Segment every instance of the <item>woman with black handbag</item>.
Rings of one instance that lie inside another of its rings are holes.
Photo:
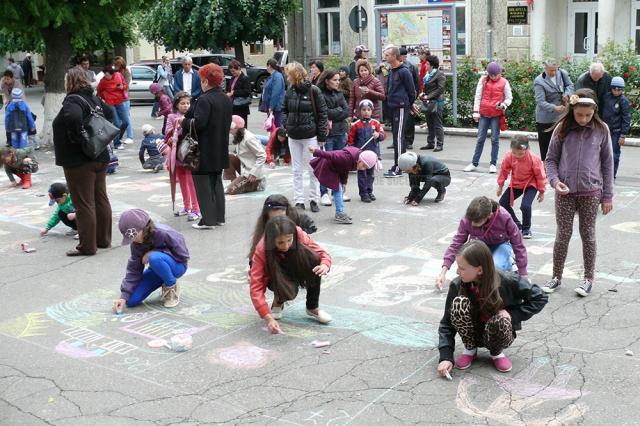
[[[243,118],[246,127],[248,124],[248,115],[250,114],[251,96],[251,84],[248,78],[242,71],[240,62],[234,59],[230,63],[228,68],[233,78],[227,81],[227,96],[232,100],[233,106],[233,115],[237,115]]]
[[[419,148],[423,150],[433,149],[435,153],[443,150],[444,136],[443,121],[444,95],[446,78],[443,72],[439,70],[439,60],[437,56],[429,54],[426,58],[425,67],[426,73],[423,82],[423,92],[419,95],[420,99],[423,103],[421,110],[424,113],[428,128],[427,145]]]
[[[198,167],[192,171],[193,179],[201,212],[201,218],[199,222],[192,225],[194,229],[208,229],[225,224],[225,205],[224,190],[222,182],[222,171],[228,167],[228,136],[230,128],[233,107],[231,101],[220,88],[220,84],[224,78],[223,69],[217,64],[207,64],[199,69],[198,73],[201,80],[203,94],[193,103],[183,119],[178,122],[180,127],[193,138],[197,140],[199,155]]]
[[[56,165],[63,167],[65,178],[77,212],[77,224],[79,236],[79,243],[76,248],[66,252],[67,256],[81,256],[94,255],[98,248],[107,248],[111,247],[112,227],[112,212],[106,189],[106,172],[110,157],[106,148],[95,159],[88,156],[85,152],[84,145],[88,143],[85,125],[89,120],[92,108],[102,112],[107,119],[111,119],[111,110],[98,98],[93,95],[93,90],[84,70],[78,66],[69,70],[65,78],[65,87],[67,94],[60,111],[52,123]]]

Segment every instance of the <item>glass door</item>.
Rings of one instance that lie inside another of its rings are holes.
[[[568,50],[571,56],[592,58],[597,52],[598,4],[595,2],[591,3],[583,3],[579,4],[569,3],[568,42]]]

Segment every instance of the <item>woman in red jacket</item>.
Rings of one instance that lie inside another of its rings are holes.
[[[295,299],[300,286],[306,288],[306,314],[323,324],[329,323],[333,317],[318,308],[321,280],[330,270],[332,262],[329,254],[316,243],[287,216],[276,216],[269,220],[265,228],[265,236],[258,244],[253,255],[250,273],[250,295],[254,306],[261,318],[265,321],[268,331],[273,334],[282,333],[277,320],[281,319],[285,302]],[[265,295],[267,287],[275,293],[271,309],[267,305]]]
[[[113,142],[116,149],[125,149],[120,140],[129,126],[129,116],[126,103],[128,97],[127,93],[128,87],[124,77],[120,72],[117,72],[113,64],[108,64],[103,69],[103,77],[100,81],[97,87],[97,93],[107,106],[111,108],[113,117],[112,121],[114,125],[120,128],[120,133],[114,138]]]
[[[371,64],[365,59],[360,59],[356,65],[356,69],[358,76],[353,83],[349,100],[350,119],[361,119],[359,107],[360,103],[363,99],[368,99],[372,101],[374,106],[372,118],[380,120],[381,116],[381,101],[385,101],[385,93],[384,88],[380,80],[373,76]]]

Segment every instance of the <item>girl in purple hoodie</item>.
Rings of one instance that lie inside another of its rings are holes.
[[[596,255],[596,218],[599,205],[604,215],[608,214],[612,209],[614,170],[612,144],[608,127],[598,115],[598,105],[595,92],[589,89],[579,89],[570,97],[568,110],[558,121],[553,132],[545,163],[548,179],[552,188],[556,190],[555,207],[557,229],[553,254],[553,278],[541,289],[550,294],[560,287],[565,262],[572,233],[575,214],[579,216],[579,230],[583,248],[584,280],[575,289],[576,294],[585,297],[591,293],[593,283]]]

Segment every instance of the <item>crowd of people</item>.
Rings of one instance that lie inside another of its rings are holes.
[[[247,130],[252,95],[250,83],[236,60],[229,65],[230,79],[217,64],[207,64],[194,71],[189,56],[174,76],[166,56],[157,70],[158,80],[150,89],[158,103],[151,115],[164,118],[161,132],[145,123],[139,154],[141,168],[157,172],[169,170],[175,216],[186,216],[196,231],[225,226],[225,196],[266,189],[265,167],[291,165],[293,185],[292,202],[280,193],[266,198],[251,239],[249,280],[251,301],[270,333],[278,333],[286,302],[293,300],[301,287],[306,289],[306,314],[323,325],[333,320],[330,314],[319,307],[321,280],[332,268],[332,256],[309,236],[317,228],[305,208],[316,214],[322,206],[335,206],[334,222],[341,224],[353,223],[344,206],[350,172],[357,172],[358,194],[362,203],[375,203],[375,172],[382,169],[381,142],[388,138],[383,125],[386,119],[391,128],[393,164],[383,175],[392,179],[408,174],[409,190],[403,202],[417,207],[433,187],[437,193],[434,201],[443,203],[452,172],[439,157],[413,152],[414,114],[424,112],[428,129],[427,144],[419,149],[444,151],[443,113],[446,75],[440,70],[438,57],[421,50],[419,67],[408,62],[406,49],[390,46],[384,50],[384,63],[374,69],[367,58],[367,47],[357,46],[353,63],[340,69],[326,69],[321,61],[310,62],[309,71],[295,61],[282,70],[273,58],[266,63],[269,74],[257,109],[265,114],[266,138]],[[435,285],[442,290],[448,270],[456,263],[458,276],[450,283],[440,333],[438,373],[446,377],[454,367],[467,369],[477,357],[477,347],[487,347],[498,372],[511,371],[511,363],[503,350],[511,345],[522,323],[542,310],[550,294],[560,289],[575,213],[579,215],[585,276],[574,291],[585,298],[593,289],[596,254],[596,217],[599,207],[605,215],[612,210],[613,190],[620,149],[629,130],[629,102],[623,95],[624,79],[608,76],[601,64],[595,64],[573,84],[568,75],[550,58],[534,84],[541,157],[533,153],[526,137],[514,138],[498,169],[499,137],[513,96],[498,62],[491,62],[477,84],[474,102],[474,118],[478,123],[478,138],[473,157],[465,172],[477,171],[489,128],[492,140],[489,173],[497,173],[497,201],[482,195],[471,200],[445,255]],[[89,256],[112,244],[112,212],[106,189],[106,176],[114,155],[109,147],[92,159],[81,149],[88,137],[84,124],[94,109],[99,111],[119,129],[111,147],[127,144],[126,133],[131,127],[127,91],[132,78],[122,58],[107,66],[95,92],[86,60],[68,71],[65,78],[66,99],[53,123],[55,161],[64,171],[66,183],[53,183],[49,189],[50,204],[57,207],[41,236],[62,221],[79,242],[67,256]],[[119,298],[114,304],[114,312],[138,305],[159,287],[164,307],[175,307],[180,299],[178,279],[187,272],[189,257],[186,237],[167,225],[153,222],[146,211],[134,208],[120,215],[118,227],[131,251]],[[24,189],[31,184],[25,170],[37,169],[27,135],[36,128],[11,70],[7,70],[1,87],[10,89],[11,101],[7,108],[8,148],[1,153],[5,169],[21,178]],[[525,239],[532,238],[532,200],[543,202],[548,184],[555,190],[556,238],[553,253],[553,277],[542,287],[530,282]],[[465,348],[454,360],[455,334],[460,334]],[[178,182],[182,193],[183,207],[175,207],[175,189]],[[521,197],[521,220],[513,211],[514,201]],[[267,288],[275,294],[270,307],[265,300]],[[307,196],[303,177],[309,175]]]

